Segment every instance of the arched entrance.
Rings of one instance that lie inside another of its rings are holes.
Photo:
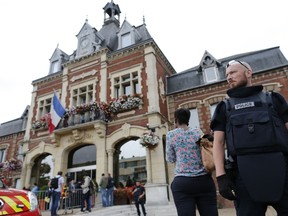
[[[40,155],[34,160],[34,163],[31,170],[31,176],[29,184],[30,186],[30,190],[34,183],[36,183],[39,187],[39,188],[44,190],[47,189],[48,186],[47,185],[50,178],[50,175],[49,175],[53,169],[52,164],[52,158],[51,154],[48,153],[44,153]]]
[[[141,146],[139,142],[139,137],[129,137],[122,140],[115,145],[115,150],[113,160],[113,174],[116,184],[116,186],[123,185],[125,186],[128,175],[132,179],[137,179],[141,178],[145,183],[147,178],[146,163],[146,150],[143,148],[140,155],[139,153]],[[128,148],[124,148],[127,144]]]
[[[73,179],[77,183],[82,181],[82,172],[83,170],[88,171],[90,176],[92,179],[96,179],[96,145],[92,144],[86,144],[77,147],[71,150],[68,155],[68,156],[67,179],[71,180]]]

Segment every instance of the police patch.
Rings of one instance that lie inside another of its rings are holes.
[[[235,110],[244,109],[244,108],[253,107],[255,106],[254,102],[244,102],[246,103],[235,104],[234,106]]]

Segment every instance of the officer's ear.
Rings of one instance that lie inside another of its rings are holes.
[[[252,73],[253,75],[252,70],[248,69],[250,70],[247,70],[245,71],[246,77],[251,79],[252,77]]]

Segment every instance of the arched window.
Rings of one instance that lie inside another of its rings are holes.
[[[69,153],[68,160],[68,168],[84,167],[85,166],[96,165],[96,146],[91,144],[89,145],[82,146],[73,150]]]
[[[198,112],[197,108],[192,108],[191,110],[190,108],[191,117],[190,115],[189,123],[189,127],[194,128],[199,128],[200,126]]]

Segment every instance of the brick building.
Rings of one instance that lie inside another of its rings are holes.
[[[10,186],[15,187],[19,187],[21,183],[20,181],[21,175],[21,167],[17,167],[13,166],[14,161],[22,165],[23,157],[23,141],[28,118],[29,106],[27,106],[22,114],[19,118],[0,124],[0,175],[7,180]]]
[[[58,170],[62,170],[69,178],[80,179],[82,169],[89,171],[92,178],[99,181],[102,173],[111,173],[117,183],[119,174],[119,155],[121,146],[130,140],[137,140],[145,133],[151,132],[147,128],[147,124],[152,128],[159,139],[158,147],[151,151],[147,148],[146,168],[147,172],[147,191],[151,189],[150,202],[167,202],[167,178],[165,170],[166,166],[163,148],[163,138],[169,126],[167,104],[165,96],[166,77],[176,73],[147,30],[144,20],[142,25],[135,27],[125,20],[120,24],[120,7],[112,1],[104,5],[104,21],[102,26],[99,30],[89,25],[87,19],[76,36],[78,41],[76,51],[68,55],[57,46],[50,60],[50,69],[48,75],[33,81],[32,100],[30,106],[28,122],[23,143],[23,151],[29,151],[24,160],[22,173],[23,186],[29,186],[33,180],[37,180],[39,167],[42,160],[49,155],[53,156],[54,175]],[[50,135],[47,129],[47,122],[54,92],[67,110],[66,114],[54,132]]]

